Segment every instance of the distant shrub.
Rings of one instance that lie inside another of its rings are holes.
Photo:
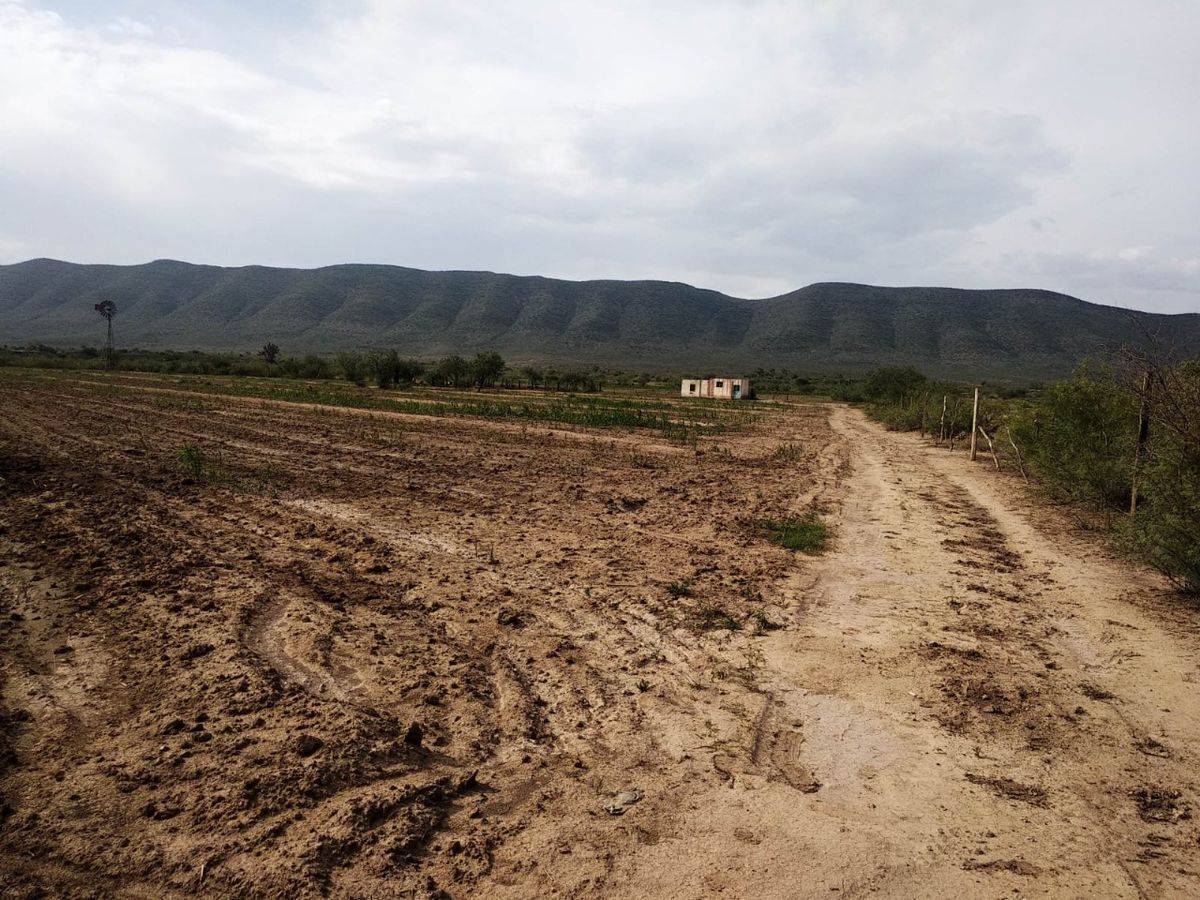
[[[330,363],[325,359],[314,354],[308,354],[302,357],[288,357],[281,360],[278,367],[286,377],[318,380],[331,378],[333,373]]]
[[[353,352],[339,352],[335,359],[336,366],[346,380],[360,387],[364,385],[369,366],[366,360],[361,353]]]
[[[478,387],[489,387],[494,385],[499,381],[505,370],[505,363],[502,357],[496,352],[481,352],[472,359],[469,365],[470,378],[473,384]]]
[[[426,370],[424,364],[417,359],[399,359],[395,368],[395,379],[398,384],[411,384],[421,378]]]
[[[911,367],[879,367],[868,372],[863,383],[862,392],[865,399],[872,402],[897,404],[901,402],[927,381],[926,375]]]
[[[471,374],[470,365],[467,360],[460,356],[450,356],[444,358],[437,363],[428,371],[426,380],[431,384],[452,387],[469,387]]]

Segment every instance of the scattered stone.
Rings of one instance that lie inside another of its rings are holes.
[[[324,742],[319,738],[313,735],[305,733],[300,735],[295,742],[295,750],[298,755],[302,757],[310,757],[324,746]]]
[[[143,807],[142,812],[143,816],[158,821],[164,821],[173,818],[179,814],[181,810],[175,807],[158,807],[154,801],[150,801]]]
[[[521,611],[513,609],[509,607],[502,607],[497,614],[497,623],[504,626],[516,629],[523,628],[525,624],[524,615]]]
[[[603,807],[610,814],[616,816],[622,815],[631,807],[640,801],[644,797],[644,793],[640,788],[634,787],[619,792],[614,795],[613,801]]]
[[[190,646],[180,655],[180,661],[190,661],[197,658],[202,657],[212,652],[216,648],[210,643],[198,643]]]

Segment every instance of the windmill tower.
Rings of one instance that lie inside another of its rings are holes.
[[[107,338],[105,350],[105,369],[112,369],[115,364],[115,350],[113,338],[113,328],[112,321],[117,312],[117,305],[111,300],[104,300],[94,306],[95,310],[107,321]]]

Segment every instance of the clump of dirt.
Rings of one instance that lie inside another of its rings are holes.
[[[1079,690],[1088,698],[1095,701],[1103,701],[1115,699],[1115,695],[1108,691],[1090,682],[1084,682],[1079,685]]]
[[[1128,792],[1136,805],[1140,816],[1145,822],[1164,823],[1173,823],[1191,818],[1190,805],[1182,799],[1182,792],[1153,786],[1144,786]]]
[[[1011,858],[982,861],[978,860],[968,860],[963,863],[962,868],[969,871],[983,871],[987,872],[1006,871],[1015,874],[1030,877],[1038,875],[1043,871],[1037,866],[1023,859]]]
[[[1022,784],[1006,777],[985,776],[968,772],[965,776],[967,780],[974,784],[988,787],[1000,796],[1039,807],[1048,807],[1048,794],[1043,788]]]

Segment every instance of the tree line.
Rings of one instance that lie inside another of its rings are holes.
[[[63,369],[121,369],[169,374],[222,375],[262,377],[283,377],[310,380],[342,379],[361,386],[372,384],[382,388],[399,388],[419,383],[434,386],[460,388],[520,388],[581,393],[599,391],[605,386],[601,373],[595,370],[542,368],[531,366],[511,368],[499,353],[484,350],[469,359],[455,354],[430,362],[403,357],[395,350],[344,352],[329,356],[312,353],[286,356],[277,344],[270,342],[253,355],[196,351],[111,350],[88,347],[65,349],[36,344],[14,349],[0,348],[0,364]]]

